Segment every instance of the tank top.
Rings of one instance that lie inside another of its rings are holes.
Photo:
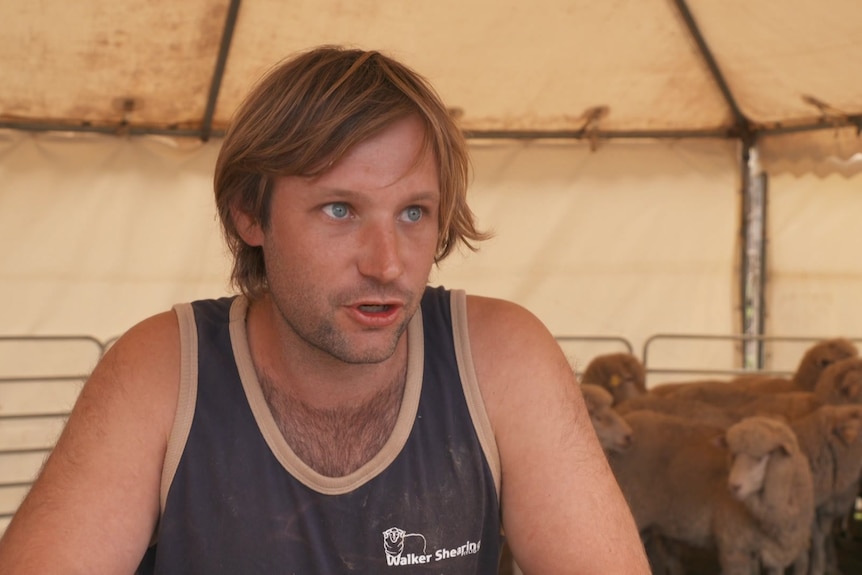
[[[412,574],[416,573],[497,574],[501,547],[499,492],[499,459],[472,365],[466,322],[466,297],[463,292],[428,287],[419,309],[408,325],[408,360],[406,384],[395,428],[380,452],[354,473],[336,478],[319,475],[295,455],[281,434],[265,400],[251,360],[245,326],[248,302],[241,296],[176,305],[182,344],[180,398],[163,470],[160,519],[156,541],[148,550],[137,573],[170,574]]]

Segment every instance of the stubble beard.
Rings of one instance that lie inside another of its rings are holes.
[[[413,296],[406,302],[403,310],[407,312],[399,324],[381,329],[370,329],[354,334],[348,334],[338,328],[334,317],[335,313],[331,312],[315,321],[311,318],[304,318],[299,314],[291,314],[273,294],[273,299],[281,317],[288,328],[303,342],[325,355],[347,364],[371,364],[382,363],[393,356],[400,340],[418,307]],[[364,336],[379,338],[378,331],[393,331],[388,343],[368,345],[363,345]],[[314,308],[301,301],[307,298],[301,297],[292,300],[287,307],[292,310]],[[329,302],[332,309],[340,309],[336,303]]]

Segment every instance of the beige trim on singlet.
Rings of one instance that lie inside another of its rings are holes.
[[[175,305],[174,310],[178,318],[179,326],[181,358],[177,409],[167,446],[161,478],[160,493],[160,515],[164,513],[168,492],[173,480],[189,434],[195,410],[198,380],[198,346],[197,331],[192,306],[188,303]]]
[[[233,302],[230,312],[230,336],[235,359],[245,393],[256,422],[268,446],[285,469],[309,488],[324,494],[335,495],[350,492],[382,472],[402,450],[412,428],[418,409],[424,366],[424,336],[421,309],[417,310],[407,329],[408,361],[405,387],[400,410],[393,432],[378,454],[353,473],[342,477],[327,477],[317,472],[302,461],[288,445],[272,415],[263,394],[250,353],[245,320],[249,301],[239,295]],[[161,512],[164,513],[167,496],[185,446],[194,416],[198,381],[198,342],[193,310],[189,303],[173,307],[179,319],[181,348],[181,362],[178,404],[167,448],[161,481],[160,500]],[[499,498],[501,482],[501,466],[492,428],[484,404],[475,371],[469,341],[466,308],[466,293],[462,290],[452,290],[451,301],[454,343],[459,372],[469,412],[494,480]]]
[[[389,466],[405,445],[418,411],[424,365],[424,341],[421,311],[416,312],[407,327],[408,357],[406,380],[401,407],[392,434],[382,448],[371,460],[355,471],[343,477],[327,477],[317,472],[302,461],[288,445],[273,417],[263,394],[252,360],[248,343],[245,319],[248,305],[246,298],[238,297],[231,308],[230,319],[230,332],[234,354],[245,393],[261,433],[272,452],[286,470],[307,487],[323,494],[336,495],[350,492],[376,476]]]
[[[469,337],[466,304],[466,293],[462,290],[451,290],[451,311],[455,350],[459,372],[469,412],[494,480],[499,500],[501,485],[501,464],[494,434],[484,403],[475,370]]]

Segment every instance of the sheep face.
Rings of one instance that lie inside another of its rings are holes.
[[[836,338],[820,342],[811,347],[803,356],[797,368],[794,378],[795,383],[802,389],[813,390],[819,378],[828,367],[841,360],[858,356],[858,349],[851,341],[841,338]]]
[[[731,461],[728,479],[728,488],[736,499],[743,500],[760,492],[763,488],[769,465],[780,466],[786,462],[791,454],[798,452],[799,448],[793,432],[787,425],[775,419],[761,416],[756,416],[744,419],[727,430],[724,440],[730,453]]]
[[[762,490],[767,468],[771,454],[767,454],[759,457],[744,453],[738,453],[732,460],[728,478],[728,487],[733,497],[741,501]]]
[[[619,453],[626,450],[631,446],[632,440],[632,429],[626,421],[618,414],[611,409],[609,409],[601,413],[590,414],[591,420],[601,444],[603,448],[606,452],[615,452]]]
[[[613,397],[607,390],[597,385],[584,383],[580,385],[590,419],[603,448],[606,452],[621,452],[626,450],[631,444],[632,429],[622,416],[612,408]]]
[[[608,390],[614,398],[614,403],[618,403],[627,399],[641,395],[646,394],[645,373],[643,365],[636,357],[628,353],[615,353],[596,356],[588,365],[582,376],[582,383],[598,385]]]
[[[824,371],[817,383],[815,394],[825,403],[833,404],[862,403],[862,358],[855,357],[842,360],[832,364]]]
[[[833,432],[843,446],[851,446],[856,444],[862,435],[862,407],[854,406],[848,409],[839,411],[836,408],[836,420],[833,428]]]

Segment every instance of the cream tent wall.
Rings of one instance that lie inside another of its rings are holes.
[[[656,333],[739,334],[739,253],[740,191],[737,144],[730,140],[613,141],[594,151],[585,143],[472,140],[474,171],[471,200],[481,224],[496,233],[477,253],[455,254],[434,272],[431,282],[517,301],[535,312],[556,335],[610,335],[628,338],[638,355],[648,337]],[[211,175],[219,143],[147,137],[39,134],[9,131],[0,137],[0,237],[7,248],[0,255],[0,295],[6,303],[2,334],[89,334],[106,341],[142,318],[184,300],[227,293],[228,265],[219,233],[211,194]],[[861,228],[854,223],[861,208],[860,177],[780,174],[771,178],[767,286],[768,334],[796,336],[858,336],[862,310],[853,297],[862,289]],[[739,357],[732,346],[666,347],[656,362],[676,366],[739,367]],[[791,367],[800,349],[790,348],[778,367]],[[582,367],[589,358],[574,348],[572,362]]]
[[[587,145],[551,143],[473,142],[474,179],[470,197],[481,224],[496,233],[477,253],[456,254],[437,269],[430,281],[478,293],[513,299],[531,308],[559,335],[621,335],[638,345],[655,331],[734,333],[735,250],[739,213],[735,143],[722,140],[649,144],[617,142],[593,153]],[[226,294],[228,269],[213,207],[210,179],[219,142],[186,143],[186,148],[150,138],[67,137],[9,133],[0,152],[0,174],[5,185],[0,212],[0,233],[6,245],[19,247],[2,253],[3,280],[0,295],[9,303],[3,327],[7,334],[88,334],[108,340],[142,318],[186,299]]]

